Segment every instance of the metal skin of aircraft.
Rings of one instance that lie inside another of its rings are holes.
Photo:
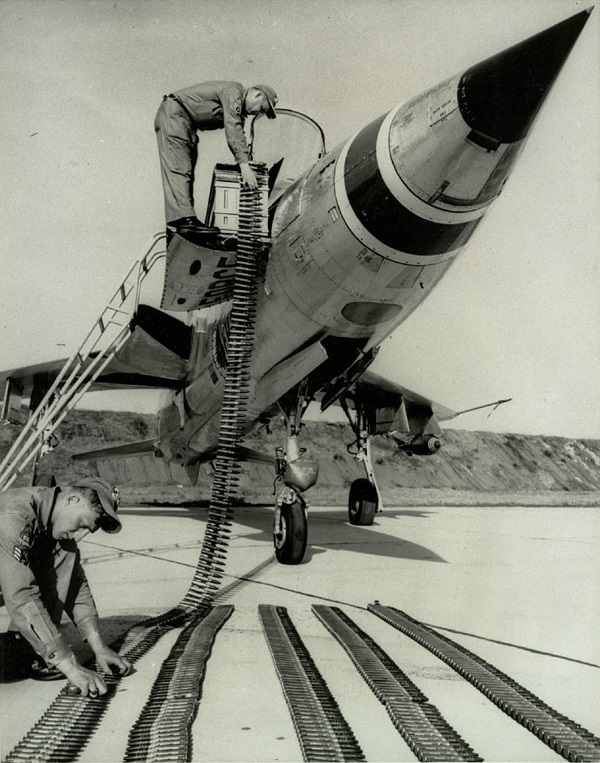
[[[537,113],[592,10],[575,15],[445,81],[372,121],[347,141],[326,153],[319,127],[305,116],[281,108],[274,123],[256,119],[252,131],[253,154],[270,167],[269,225],[270,249],[259,283],[245,431],[249,431],[283,412],[287,425],[287,441],[278,458],[240,448],[241,459],[274,462],[282,483],[273,531],[278,561],[293,565],[303,559],[307,536],[305,492],[316,480],[319,465],[301,448],[301,419],[310,401],[342,405],[354,430],[357,457],[363,462],[366,475],[352,484],[349,497],[349,522],[369,526],[382,503],[370,460],[370,436],[391,431],[408,454],[429,455],[440,449],[440,423],[459,414],[367,370],[381,343],[421,304],[461,253],[502,190],[524,146]],[[226,369],[230,303],[226,301],[211,309],[178,308],[188,313],[188,324],[154,308],[139,305],[128,342],[97,380],[96,388],[122,385],[167,387],[158,415],[156,439],[79,456],[96,460],[152,453],[184,467],[195,485],[200,463],[215,458]],[[2,373],[0,380],[16,379],[31,390],[34,377],[52,377],[51,365]],[[199,248],[175,236],[168,253],[197,260]],[[222,264],[232,266],[224,250]]]

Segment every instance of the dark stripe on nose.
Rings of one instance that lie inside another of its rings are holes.
[[[455,224],[440,224],[422,218],[410,211],[396,199],[386,185],[379,171],[376,153],[377,136],[382,123],[387,115],[385,114],[365,127],[354,139],[348,151],[345,163],[345,179],[347,195],[352,209],[364,227],[381,242],[398,251],[421,256],[437,255],[460,248],[466,242],[481,219]]]

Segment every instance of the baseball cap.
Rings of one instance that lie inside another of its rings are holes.
[[[122,525],[116,513],[119,506],[119,493],[118,489],[107,481],[99,477],[81,478],[72,486],[82,488],[87,488],[95,491],[101,504],[103,510],[107,517],[102,519],[99,524],[100,528],[109,533],[117,533],[122,529]]]
[[[276,119],[275,107],[278,101],[277,95],[273,88],[268,85],[262,84],[254,85],[254,87],[262,92],[266,97],[268,101],[270,107],[266,113],[268,118],[272,119]]]

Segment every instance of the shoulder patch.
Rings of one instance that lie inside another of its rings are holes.
[[[242,108],[241,99],[237,99],[233,104],[233,111],[237,116],[241,116]]]
[[[21,532],[19,538],[19,543],[13,548],[13,558],[20,563],[28,566],[29,562],[29,553],[34,537],[33,527],[30,525],[26,525]]]

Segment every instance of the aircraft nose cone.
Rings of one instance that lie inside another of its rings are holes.
[[[461,78],[458,89],[459,106],[464,119],[471,128],[503,143],[511,143],[522,139],[526,134],[553,83],[591,13],[591,7],[468,69]]]

